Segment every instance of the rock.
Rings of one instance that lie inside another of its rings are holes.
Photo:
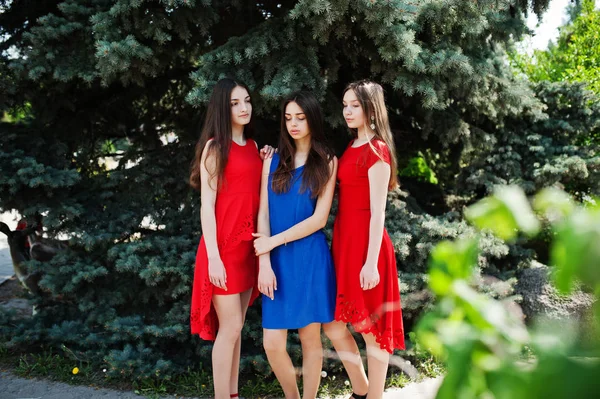
[[[9,311],[12,310],[16,312],[16,317],[18,318],[31,317],[33,312],[32,306],[27,299],[14,298],[16,299],[11,299],[4,301],[0,301],[0,308],[5,311]]]
[[[22,318],[31,317],[33,313],[33,308],[27,299],[24,298],[25,290],[16,277],[17,276],[13,276],[0,284],[0,310],[5,311],[10,310],[15,311],[17,318]]]
[[[515,288],[515,292],[522,297],[521,307],[528,321],[537,316],[542,316],[550,319],[559,320],[581,320],[589,318],[588,311],[592,306],[595,300],[593,295],[577,290],[568,296],[559,295],[557,290],[553,287],[549,279],[551,271],[549,267],[538,262],[532,260],[530,268],[524,269],[519,278]]]

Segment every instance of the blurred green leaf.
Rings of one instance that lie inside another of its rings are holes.
[[[437,394],[437,398],[460,399],[472,398],[523,399],[537,398],[552,399],[596,397],[600,389],[600,362],[593,351],[582,352],[580,340],[583,329],[577,321],[565,326],[564,321],[555,323],[545,320],[530,334],[520,316],[510,311],[503,303],[485,295],[469,284],[473,266],[477,264],[478,250],[477,238],[451,242],[442,242],[435,247],[430,256],[429,286],[438,297],[436,307],[419,322],[417,337],[439,357],[445,359],[448,371]],[[566,194],[555,189],[545,189],[534,198],[535,209],[546,217],[553,226],[553,242],[551,246],[551,260],[557,269],[555,275],[557,287],[566,293],[577,279],[594,290],[596,297],[600,297],[600,208],[595,200],[588,201],[589,205],[579,206]],[[521,189],[513,187],[499,187],[493,195],[468,208],[466,217],[480,228],[488,228],[504,239],[512,239],[520,231],[533,236],[541,226]],[[534,349],[535,359],[522,359],[523,351],[525,347]],[[596,304],[593,315],[600,327],[600,305]],[[573,353],[585,353],[588,357],[580,359],[573,358]],[[599,348],[594,340],[594,351]]]
[[[471,363],[472,359],[471,354],[476,343],[477,335],[468,325],[462,323],[450,322],[442,322],[442,328],[437,332],[442,336],[444,341],[451,340],[452,344],[446,346],[448,353],[448,371],[441,386],[438,391],[436,399],[453,399],[461,397],[474,397],[467,394],[470,387],[470,378],[472,374],[472,370]],[[459,393],[462,388],[463,392]]]
[[[574,281],[578,279],[590,286],[595,287],[600,284],[600,210],[594,209],[577,209],[568,218],[557,225],[555,229],[555,237],[551,249],[551,263],[556,266],[555,281],[557,288],[564,293],[570,292]]]
[[[555,221],[565,217],[571,213],[575,206],[571,197],[563,191],[553,187],[549,187],[544,189],[537,194],[534,199],[533,204],[534,209],[539,213],[543,214],[545,217],[551,221]]]
[[[464,310],[467,320],[474,326],[480,330],[490,329],[492,325],[487,319],[481,310],[485,307],[486,296],[479,294],[464,281],[456,281],[453,285],[453,291],[457,298],[461,308]]]
[[[578,333],[580,325],[576,320],[567,324],[563,321],[549,318],[538,318],[535,322],[533,329],[530,345],[535,353],[542,356],[568,356],[571,349],[577,342],[579,338]]]
[[[526,343],[529,338],[527,331],[521,320],[515,318],[501,303],[478,292],[469,286],[463,281],[456,281],[453,285],[453,289],[460,302],[461,307],[465,310],[468,320],[476,327],[482,331],[491,330],[496,334],[515,344],[515,349]],[[495,342],[487,342],[491,346],[495,345]],[[495,340],[494,336],[490,336],[490,339]]]
[[[428,331],[422,331],[418,336],[419,341],[429,352],[435,356],[442,357],[445,352],[441,341],[436,333]]]
[[[465,210],[465,218],[475,225],[480,229],[489,229],[493,231],[495,235],[505,240],[511,240],[517,235],[517,225],[515,219],[506,206],[499,200],[493,197],[488,197],[472,205]]]
[[[476,366],[486,371],[491,371],[499,369],[501,367],[502,363],[501,359],[497,356],[487,351],[480,350],[476,350],[473,354],[473,361]]]
[[[448,295],[452,282],[456,279],[468,279],[471,275],[473,266],[477,264],[478,248],[478,240],[474,238],[454,242],[444,241],[435,246],[431,254],[430,261],[429,283],[431,288],[436,295]]]
[[[596,289],[595,298],[596,296],[596,301],[593,307],[594,317],[596,325],[596,331],[600,331],[600,299],[599,301],[600,295],[600,287],[597,287]]]
[[[465,217],[471,222],[481,229],[489,229],[494,232],[497,236],[507,241],[514,239],[520,230],[526,234],[532,236],[538,233],[540,227],[540,223],[533,213],[525,195],[522,189],[516,186],[499,186],[495,188],[493,196],[484,199],[467,208],[465,212]]]
[[[515,186],[497,186],[494,191],[494,197],[498,198],[509,210],[513,216],[517,224],[518,228],[526,234],[530,236],[536,235],[540,228],[540,222],[534,214],[522,188]]]
[[[530,379],[530,373],[527,372],[531,367],[524,364],[516,364],[513,362],[504,362],[500,369],[488,372],[486,376],[488,385],[490,390],[496,399],[531,399],[535,397],[527,393],[527,389]]]
[[[600,361],[596,358],[577,358],[553,355],[540,358],[538,367],[532,371],[531,382],[528,387],[528,398],[560,399],[567,398],[597,398],[600,391]]]

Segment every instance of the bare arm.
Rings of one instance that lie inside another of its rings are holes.
[[[217,244],[215,207],[216,199],[216,187],[218,182],[214,179],[211,186],[209,168],[212,174],[216,168],[216,163],[213,156],[208,157],[208,150],[213,141],[209,141],[203,150],[201,162],[201,205],[200,214],[202,230],[207,249],[208,259],[220,257],[219,249]]]
[[[268,181],[272,159],[268,158],[264,160],[261,179],[260,197],[260,201],[257,225],[257,234],[253,234],[255,237],[261,235],[270,236],[270,230],[269,208],[268,199]],[[270,255],[268,252],[259,255],[259,268],[258,287],[260,292],[272,299],[274,298],[274,292],[277,286],[275,276],[271,266]]]
[[[369,229],[369,241],[366,261],[361,272],[361,285],[363,289],[369,289],[375,287],[379,282],[379,275],[377,269],[378,260],[383,236],[385,217],[386,201],[391,170],[390,165],[380,160],[370,167],[368,171],[370,198],[370,209],[371,213]]]
[[[217,242],[217,231],[215,211],[216,195],[217,197],[216,189],[218,182],[214,178],[211,185],[209,171],[214,172],[216,168],[216,162],[213,155],[208,156],[208,147],[213,144],[210,140],[203,150],[201,162],[201,208],[200,212],[201,224],[207,252],[209,265],[209,274],[211,283],[218,287],[226,289],[226,276],[223,264],[220,255]]]
[[[306,237],[321,229],[326,225],[331,207],[334,194],[337,170],[337,158],[334,157],[330,162],[329,166],[330,170],[330,177],[323,192],[318,197],[315,210],[311,216],[282,232],[271,237],[267,234],[255,240],[255,248],[258,254],[268,252],[278,246]]]
[[[266,159],[263,164],[261,183],[260,203],[259,208],[257,227],[257,232],[256,236],[261,235],[270,236],[270,220],[269,215],[268,192],[268,181],[272,159]],[[269,254],[267,253],[259,256],[259,260],[261,264],[263,261],[268,261],[270,267],[270,261]]]

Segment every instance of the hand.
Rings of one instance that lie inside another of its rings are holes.
[[[272,157],[275,152],[277,152],[274,148],[268,145],[266,145],[259,151],[259,155],[262,161],[263,160],[268,159]]]
[[[261,233],[252,233],[253,237],[255,237],[254,244],[255,251],[256,257],[266,253],[270,252],[275,246],[273,245],[271,237]]]
[[[373,288],[377,286],[380,281],[380,277],[376,265],[374,266],[376,267],[364,265],[361,270],[360,274],[360,278],[361,288],[364,290],[368,290]]]
[[[272,300],[274,299],[274,291],[277,290],[277,284],[276,277],[270,265],[260,265],[259,271],[258,282],[258,287],[259,291]]]
[[[212,259],[209,258],[209,278],[211,283],[215,286],[222,289],[227,290],[226,282],[227,278],[225,268],[223,263],[220,257]]]

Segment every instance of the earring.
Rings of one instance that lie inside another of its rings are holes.
[[[374,116],[371,116],[371,122],[370,127],[373,131],[377,128],[376,127],[374,123]]]

